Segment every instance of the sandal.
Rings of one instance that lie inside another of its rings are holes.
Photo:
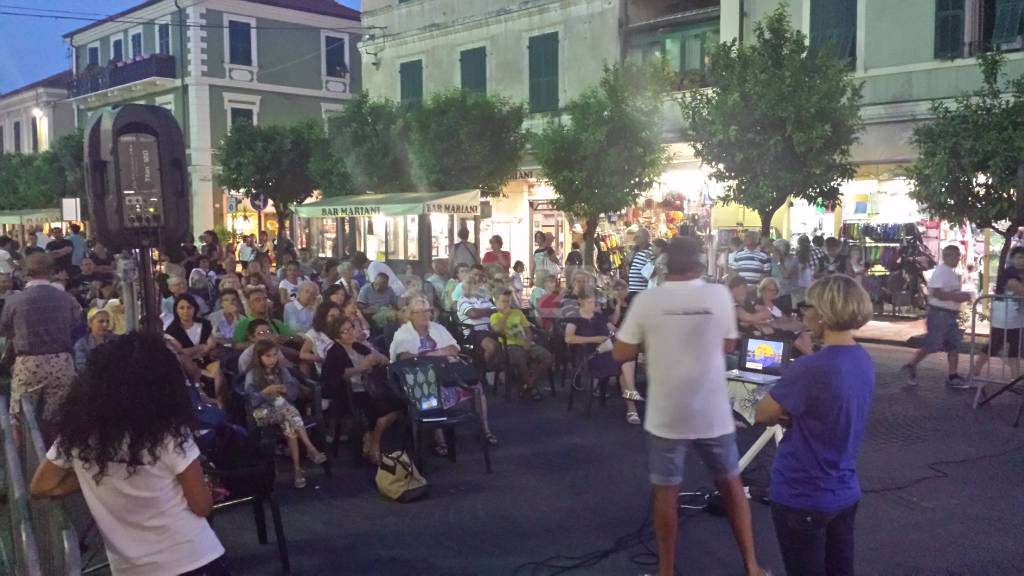
[[[316,454],[307,454],[307,458],[314,464],[322,464],[328,460],[327,455],[321,452],[317,452]]]
[[[295,476],[294,483],[294,487],[298,489],[306,488],[307,482],[302,472],[298,472]]]
[[[436,456],[441,457],[447,457],[449,453],[447,445],[443,443],[437,443],[433,445],[433,451]]]
[[[622,392],[622,397],[626,400],[637,402],[643,402],[645,401],[644,397],[634,390],[627,390]]]
[[[637,425],[641,424],[641,420],[638,413],[634,411],[626,412],[626,420],[629,424],[633,425]]]
[[[494,447],[498,446],[498,439],[494,434],[490,432],[485,432],[484,436],[489,446]]]

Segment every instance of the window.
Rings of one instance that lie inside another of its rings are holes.
[[[461,51],[460,56],[461,87],[463,90],[485,94],[487,90],[486,59],[486,47],[480,47]]]
[[[233,126],[238,123],[242,122],[246,122],[250,124],[254,124],[254,110],[250,108],[238,108],[232,107],[229,112],[230,116],[230,121],[229,125]]]
[[[122,61],[124,58],[123,43],[123,39],[119,38],[111,40],[111,61]]]
[[[348,72],[348,68],[345,59],[345,39],[340,37],[330,36],[324,36],[324,72],[325,76],[339,78],[344,78]]]
[[[0,156],[5,152],[5,133],[4,126],[0,124]]]
[[[157,24],[158,48],[158,53],[163,54],[171,54],[170,25],[169,21]]]
[[[812,49],[825,50],[835,58],[852,64],[856,57],[856,38],[857,0],[812,0],[811,5],[810,19],[811,23],[810,44]]]
[[[545,34],[531,37],[528,44],[529,56],[529,100],[531,112],[542,112],[559,110],[559,64],[558,51],[559,45],[558,32]]]
[[[403,105],[417,106],[423,101],[423,65],[422,60],[415,60],[401,63],[399,68],[400,78],[400,100]]]
[[[133,59],[143,56],[143,36],[141,28],[130,32],[129,37],[132,60]]]
[[[936,0],[935,59],[950,59],[963,57],[965,15],[964,0]]]
[[[100,54],[100,50],[98,45],[96,46],[89,46],[87,49],[87,61],[86,63],[87,67],[99,66]]]
[[[1024,0],[999,0],[995,7],[995,20],[992,41],[993,46],[998,49],[1005,48],[1021,48],[1020,37],[1022,33],[1022,16],[1024,16]]]
[[[253,66],[253,59],[252,24],[248,22],[229,20],[228,24],[229,40],[229,63],[237,65],[249,66]]]
[[[14,153],[22,153],[21,129],[21,125],[20,121],[14,121],[12,130],[13,140],[13,149]]]
[[[31,149],[33,153],[39,153],[39,129],[37,117],[33,117],[30,122],[30,131]]]

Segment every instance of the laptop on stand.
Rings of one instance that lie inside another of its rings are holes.
[[[789,362],[791,354],[791,345],[787,341],[765,337],[749,337],[741,341],[739,368],[728,373],[728,377],[761,385],[772,384],[779,380],[783,368]]]

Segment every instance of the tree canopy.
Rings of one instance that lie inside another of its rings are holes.
[[[1013,236],[1020,225],[1024,224],[1024,215],[1018,209],[1020,194],[1022,160],[1024,156],[1024,76],[1004,82],[1002,76],[1004,57],[998,53],[979,54],[979,65],[983,78],[983,85],[976,90],[958,96],[951,105],[938,101],[931,106],[933,120],[915,129],[913,139],[919,153],[912,170],[915,186],[910,195],[933,215],[952,222],[969,222],[995,231],[1006,238]],[[1010,242],[1005,242],[1001,262],[1005,259]]]
[[[328,131],[329,155],[319,157],[318,162],[320,172],[334,163],[334,170],[328,172],[327,187],[323,192],[328,196],[362,193],[369,191],[382,193],[414,191],[408,145],[408,137],[404,123],[404,109],[391,100],[373,100],[365,92],[346,104],[343,111],[328,118]],[[341,175],[342,168],[347,175]]]
[[[274,203],[281,235],[292,205],[303,202],[320,186],[310,169],[315,149],[325,145],[322,126],[314,121],[286,126],[273,125],[265,126],[255,126],[248,122],[241,122],[234,125],[217,150],[220,170],[217,178],[220,185],[241,192],[250,198],[260,195],[269,199]]]
[[[526,113],[525,107],[500,97],[490,97],[470,91],[455,90],[433,94],[421,107],[410,110],[409,117],[411,152],[417,176],[422,178],[427,188],[437,191],[469,189],[479,189],[484,196],[495,196],[514,175],[520,164],[527,140],[522,128]]]
[[[82,132],[78,131],[64,136],[54,142],[50,150],[34,154],[0,154],[0,210],[14,210],[59,207],[61,198],[84,197],[83,147]]]
[[[555,202],[557,208],[583,222],[588,263],[592,253],[593,238],[600,214],[618,212],[634,205],[655,183],[668,163],[668,153],[662,141],[662,111],[669,83],[665,68],[627,63],[606,68],[600,83],[568,103],[565,108],[566,118],[553,120],[533,140],[533,152],[557,195]]]
[[[809,50],[806,35],[792,28],[787,7],[783,4],[755,26],[753,43],[739,43],[735,40],[716,46],[711,53],[708,73],[709,90],[692,91],[681,100],[683,115],[688,124],[688,134],[696,154],[711,171],[711,177],[725,184],[724,202],[734,202],[755,210],[761,218],[763,233],[768,233],[773,215],[792,196],[812,203],[835,202],[840,199],[840,185],[855,175],[849,154],[860,129],[859,110],[861,91],[846,64],[833,58],[828,50]]]

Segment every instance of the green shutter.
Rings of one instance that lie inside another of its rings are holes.
[[[936,0],[935,33],[935,59],[951,59],[963,57],[964,23],[965,15],[964,0]]]
[[[1024,14],[1024,0],[1000,0],[996,6],[996,13],[994,29],[992,41],[996,48],[1003,44],[1016,42],[1021,30],[1021,19]]]
[[[812,0],[811,7],[811,23],[810,44],[812,49],[826,50],[838,60],[852,62],[855,58],[857,7],[857,0]]]
[[[461,87],[463,90],[485,94],[487,90],[486,61],[486,47],[480,47],[461,51],[460,55]]]
[[[401,63],[399,71],[400,75],[400,100],[402,104],[412,106],[417,106],[423,101],[423,65],[422,60],[415,60]]]
[[[557,32],[531,37],[529,41],[529,86],[530,108],[531,112],[539,112],[556,111],[559,107],[559,64],[558,51],[559,41]]]

